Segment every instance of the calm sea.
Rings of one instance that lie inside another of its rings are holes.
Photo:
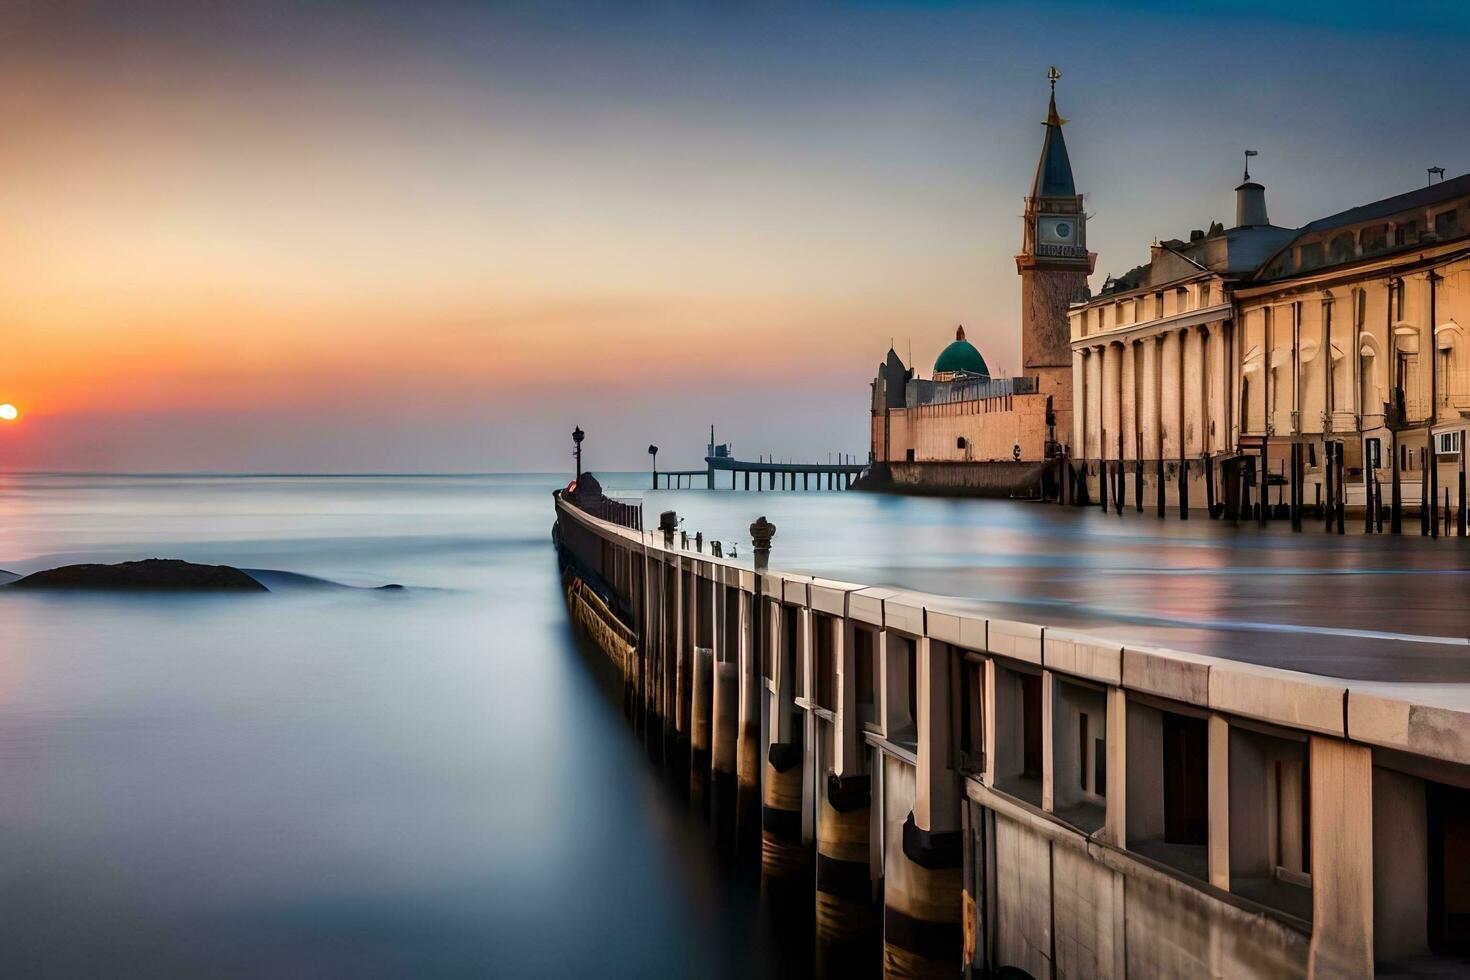
[[[11,477],[0,479],[0,568],[20,573],[71,561],[174,557],[296,574],[270,594],[190,597],[0,595],[0,972],[10,976],[732,976],[806,970],[810,951],[774,944],[750,881],[721,869],[703,829],[654,771],[568,628],[550,540],[551,492],[562,476],[460,477]],[[1422,680],[1467,672],[1464,545],[1257,531],[1005,502],[909,500],[855,494],[647,493],[649,516],[666,507],[746,554],[746,524],[763,512],[778,524],[772,564],[988,598],[997,610],[1206,649],[1227,645],[1265,663]],[[644,476],[606,480],[633,492]]]

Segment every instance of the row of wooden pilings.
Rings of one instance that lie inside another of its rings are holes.
[[[1245,455],[1168,460],[1115,459],[1079,460],[1060,458],[1057,503],[1081,506],[1093,505],[1122,514],[1129,505],[1140,514],[1153,508],[1159,518],[1167,517],[1166,487],[1176,484],[1175,511],[1180,520],[1188,520],[1191,514],[1190,491],[1191,474],[1202,474],[1205,488],[1204,516],[1236,523],[1251,520],[1264,527],[1269,520],[1288,520],[1294,531],[1302,531],[1308,514],[1323,521],[1326,532],[1345,533],[1347,525],[1345,454],[1343,442],[1323,442],[1324,461],[1317,499],[1309,504],[1305,498],[1307,470],[1303,443],[1290,443],[1279,481],[1270,483],[1265,446],[1258,457]],[[1419,533],[1429,537],[1470,535],[1466,465],[1462,453],[1455,488],[1431,489],[1428,479],[1421,479],[1417,504]],[[1407,506],[1396,480],[1385,489],[1373,470],[1365,477],[1365,502],[1361,517],[1363,533],[1401,533]],[[1153,502],[1146,502],[1145,478],[1150,472],[1153,478]],[[1098,487],[1095,501],[1090,486],[1094,480]],[[1275,505],[1270,500],[1272,486],[1277,490]]]
[[[776,527],[762,517],[750,525],[754,562],[753,591],[713,582],[665,560],[648,561],[624,583],[603,583],[611,592],[641,591],[645,601],[633,601],[637,640],[613,657],[621,668],[624,706],[650,757],[687,792],[692,808],[706,815],[721,852],[760,870],[762,901],[778,934],[813,943],[818,971],[827,976],[954,977],[960,972],[962,943],[958,799],[954,829],[941,834],[917,827],[911,813],[887,846],[901,851],[884,862],[884,874],[873,873],[874,793],[869,765],[851,760],[833,766],[833,732],[819,726],[816,714],[793,697],[802,668],[799,611],[761,590]],[[665,553],[689,547],[672,511],[660,515]],[[588,631],[594,640],[618,631]]]

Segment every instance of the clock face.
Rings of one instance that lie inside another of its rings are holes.
[[[1038,237],[1041,242],[1060,244],[1073,244],[1076,240],[1077,228],[1075,220],[1069,217],[1044,216],[1038,219]]]

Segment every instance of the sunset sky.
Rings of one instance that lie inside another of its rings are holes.
[[[573,424],[580,424],[594,468],[642,469],[653,441],[664,464],[694,465],[711,421],[740,454],[825,458],[829,450],[865,454],[868,383],[891,338],[926,371],[959,322],[997,370],[1018,368],[1018,217],[1040,146],[1048,64],[1063,68],[1058,96],[1079,188],[1087,193],[1099,278],[1146,259],[1148,243],[1231,218],[1243,148],[1252,147],[1275,223],[1290,225],[1423,184],[1428,165],[1470,171],[1470,15],[1461,4],[1207,3],[428,3],[407,4],[9,3],[0,8],[0,400],[21,407],[21,421],[0,426],[0,470],[455,471],[562,469]]]

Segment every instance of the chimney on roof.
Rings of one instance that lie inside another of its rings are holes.
[[[1246,165],[1243,182],[1235,189],[1237,198],[1236,227],[1266,226],[1270,224],[1267,212],[1263,185],[1251,180],[1248,167],[1250,157],[1258,155],[1256,151],[1245,150]]]
[[[1247,181],[1236,187],[1236,223],[1237,227],[1266,226],[1270,224],[1267,211],[1264,186],[1254,181]]]

